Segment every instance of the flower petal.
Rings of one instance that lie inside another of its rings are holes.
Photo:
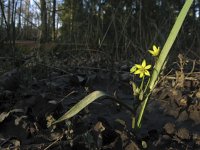
[[[153,47],[153,51],[157,51],[158,49],[154,44]]]
[[[142,78],[144,76],[144,72],[141,72],[139,77]]]
[[[141,72],[141,70],[139,69],[135,71],[134,74],[140,74]]]
[[[145,68],[145,70],[152,68],[151,67],[151,65],[147,65]]]
[[[142,68],[142,65],[137,64],[135,65],[138,69]]]
[[[148,49],[149,53],[153,55],[154,53],[154,51],[153,50],[149,50]]]
[[[148,70],[147,71],[146,69],[144,74],[148,76],[150,76],[150,74]]]
[[[134,66],[130,69],[130,73],[132,73],[136,71],[138,69],[136,68],[138,67]]]
[[[142,62],[142,67],[145,68],[146,66],[146,62],[145,58]]]

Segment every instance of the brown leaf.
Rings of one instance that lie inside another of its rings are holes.
[[[4,121],[10,114],[10,113],[17,112],[23,112],[23,110],[21,109],[14,109],[8,112],[2,112],[0,115],[0,123]]]
[[[10,112],[2,112],[0,115],[0,124],[2,122],[9,116]]]
[[[101,132],[105,130],[105,128],[102,123],[102,121],[101,123],[100,121],[96,123],[94,127],[94,131],[99,132]]]
[[[178,88],[183,88],[184,86],[185,77],[184,73],[180,71],[176,71],[176,82],[175,89]]]

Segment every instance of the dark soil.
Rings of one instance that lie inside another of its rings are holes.
[[[30,150],[41,149],[50,149],[54,150],[65,149],[80,150],[84,149],[121,150],[157,149],[164,150],[196,150],[200,149],[200,85],[200,69],[198,68],[193,72],[189,73],[185,73],[185,78],[182,86],[175,86],[179,80],[175,74],[171,74],[162,79],[154,91],[148,104],[142,123],[142,128],[135,130],[131,128],[131,114],[125,109],[109,99],[105,99],[94,102],[75,116],[68,120],[52,126],[48,128],[47,124],[53,120],[58,118],[62,115],[80,100],[90,93],[96,90],[104,91],[131,106],[135,100],[132,95],[131,87],[128,82],[132,78],[129,72],[130,65],[122,65],[119,72],[111,72],[102,69],[90,70],[92,68],[78,68],[64,72],[61,70],[47,70],[47,75],[42,74],[38,77],[37,72],[41,71],[42,67],[33,67],[30,75],[26,67],[19,68],[10,70],[0,76],[0,149],[26,149]],[[28,77],[32,76],[31,81]]]

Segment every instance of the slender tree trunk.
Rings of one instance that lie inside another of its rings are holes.
[[[40,42],[42,43],[47,42],[47,31],[48,33],[47,28],[47,14],[46,1],[44,0],[40,0],[41,10],[41,33]]]
[[[4,0],[3,0],[1,1],[0,2],[1,17],[1,27],[3,31],[4,29],[3,24],[4,26],[4,19],[5,21],[6,27],[7,27],[6,16],[5,18],[4,7]],[[0,36],[1,37],[0,40],[0,44],[2,44],[3,43],[5,39],[4,36]],[[8,28],[6,28],[6,29],[7,29]]]
[[[56,38],[56,33],[55,28],[56,24],[55,23],[56,15],[55,17],[56,11],[56,0],[53,0],[53,6],[52,19],[53,19],[52,24],[52,37],[54,42]]]
[[[52,35],[51,37],[52,29],[52,16],[51,11],[47,11],[47,36],[48,34],[47,38],[48,42],[50,40],[52,40]],[[46,6],[47,9],[48,7],[48,10],[52,10],[52,5],[51,1],[53,0],[49,1],[48,2]]]
[[[73,36],[72,38],[73,30],[73,24],[74,26],[73,20],[74,16],[73,15],[74,11],[73,10],[73,0],[70,0],[70,23],[69,27],[70,35],[70,41],[72,41]]]
[[[4,21],[3,22],[4,18],[2,11],[3,12],[4,11],[4,7],[0,7],[1,17],[1,27],[3,27],[3,23]],[[2,2],[4,5],[4,0],[2,0],[1,4]]]
[[[198,19],[200,22],[200,0],[198,0],[198,9],[199,7],[198,12],[199,16]]]
[[[15,6],[15,0],[12,0],[12,10],[11,23],[12,39],[12,43],[14,48],[15,46],[15,38],[16,40],[15,33],[15,16],[16,12],[15,14],[16,6],[15,8],[16,4]]]
[[[7,19],[6,18],[5,12],[4,9],[4,1],[0,1],[0,5],[2,13],[3,18],[5,23],[7,32],[7,36],[6,36],[5,40],[9,40],[11,44],[10,31],[10,26]],[[9,5],[9,7],[10,7],[10,6]]]
[[[11,4],[10,0],[8,0],[8,4],[7,15],[7,20],[9,26],[10,24],[10,22],[11,18],[10,20],[11,16],[11,11],[10,6],[11,8]]]
[[[21,21],[22,7],[22,0],[20,0],[19,12],[18,17],[18,32],[20,35],[21,29]]]
[[[11,8],[11,4],[10,0],[8,0],[8,4],[7,17],[7,29],[8,33],[7,31],[8,36],[7,34],[8,39],[10,42],[11,44],[11,39],[10,26],[10,22],[11,18],[10,20],[11,16],[11,11],[10,6]]]

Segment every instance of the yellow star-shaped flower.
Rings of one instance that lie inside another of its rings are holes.
[[[150,74],[148,70],[149,69],[151,68],[151,65],[146,65],[146,60],[143,60],[141,65],[137,64],[134,66],[138,69],[133,73],[135,74],[139,74],[139,77],[142,78],[146,75],[146,76],[150,76]]]
[[[155,47],[157,46],[153,45],[153,50],[148,50],[150,54],[151,52],[152,56],[156,57],[157,56],[159,55],[160,51],[160,47]]]

